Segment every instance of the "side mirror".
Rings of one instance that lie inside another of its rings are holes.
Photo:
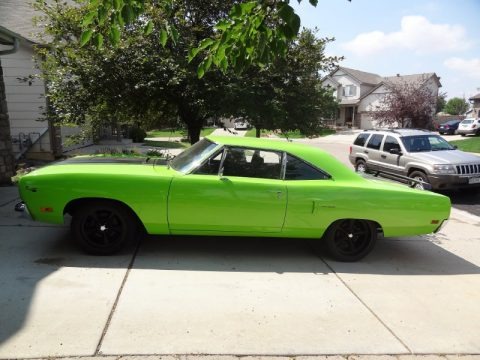
[[[389,150],[390,154],[397,155],[402,155],[402,153],[400,149],[398,148],[393,148]]]

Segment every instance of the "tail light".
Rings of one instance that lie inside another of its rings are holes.
[[[352,152],[352,146],[350,146],[349,149],[349,154],[353,153]]]
[[[472,128],[475,128],[476,126],[476,124],[474,124],[473,123]]]
[[[445,128],[448,129],[449,129],[449,125],[445,125]]]

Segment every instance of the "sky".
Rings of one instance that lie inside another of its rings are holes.
[[[319,0],[317,7],[313,7],[308,0],[303,0],[299,5],[297,0],[292,0],[291,4],[296,10],[301,19],[303,27],[318,29],[317,37],[334,37],[335,41],[327,46],[326,51],[328,55],[344,56],[346,58],[339,65],[384,76],[402,75],[435,72],[441,79],[442,87],[439,91],[447,93],[447,99],[454,97],[463,97],[468,98],[480,92],[480,0],[351,0]]]

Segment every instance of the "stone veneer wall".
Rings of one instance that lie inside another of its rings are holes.
[[[11,182],[11,178],[14,174],[14,170],[15,162],[12,149],[10,130],[10,126],[5,91],[5,86],[3,76],[3,72],[0,59],[0,184],[8,184]]]

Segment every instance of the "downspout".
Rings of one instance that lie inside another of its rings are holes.
[[[19,44],[19,42],[17,38],[13,38],[13,47],[12,49],[4,50],[0,51],[0,56],[12,54],[17,52]],[[4,44],[2,45],[11,45],[9,44]],[[0,44],[2,44],[2,42],[0,40]]]

